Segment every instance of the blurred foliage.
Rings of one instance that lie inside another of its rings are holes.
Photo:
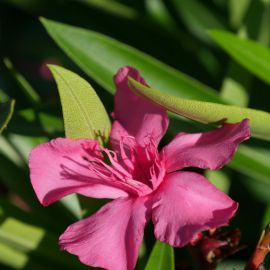
[[[142,0],[136,1],[124,0],[0,0],[0,120],[0,127],[6,124],[12,110],[11,100],[16,100],[16,107],[11,120],[0,138],[0,268],[5,270],[18,269],[30,270],[67,269],[89,269],[78,262],[76,258],[59,250],[57,239],[67,226],[77,220],[81,215],[81,205],[76,196],[70,196],[47,208],[40,206],[34,194],[29,180],[27,163],[29,151],[37,144],[64,135],[63,120],[59,98],[53,78],[46,65],[55,64],[63,66],[77,73],[91,83],[109,114],[113,107],[113,91],[112,75],[120,65],[128,64],[136,66],[153,87],[181,97],[249,107],[255,109],[270,111],[269,101],[270,97],[268,72],[269,62],[270,22],[270,0],[204,0]],[[232,222],[232,228],[241,228],[243,241],[248,247],[220,265],[219,269],[241,269],[253,250],[261,230],[270,220],[270,142],[253,138],[244,145],[231,163],[222,170],[222,178],[226,179],[226,189],[233,198],[241,204],[239,210]],[[180,131],[193,132],[205,130],[211,127],[174,117],[171,121],[170,130],[163,143]],[[144,269],[154,243],[152,229],[150,225],[145,234],[145,240],[138,264],[138,269]],[[185,249],[175,249],[175,269],[189,269],[190,260]],[[64,23],[65,30],[58,28],[49,20]],[[101,203],[88,200],[88,204],[95,210]],[[83,38],[74,26],[87,29]],[[48,30],[43,27],[38,17],[50,19],[43,22]],[[230,31],[233,35],[219,31]],[[214,173],[212,177],[220,177]]]

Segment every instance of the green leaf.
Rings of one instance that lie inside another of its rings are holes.
[[[232,161],[230,162],[230,166],[234,168],[237,168],[237,170],[243,173],[245,173],[249,176],[257,180],[257,182],[261,182],[263,185],[268,184],[269,186],[270,174],[270,160],[269,151],[266,151],[269,153],[263,153],[257,149],[253,149],[253,147],[249,147],[245,145],[240,145],[236,154]],[[269,201],[270,203],[270,199],[268,195]]]
[[[230,0],[228,2],[228,7],[229,11],[230,21],[231,25],[235,28],[239,28],[241,25],[248,9],[251,3],[251,0],[244,0],[240,1]]]
[[[227,269],[236,270],[243,270],[246,264],[246,262],[244,261],[228,260],[226,260],[218,264],[217,270],[223,270]]]
[[[270,113],[262,111],[234,106],[230,105],[226,105],[200,101],[183,99],[181,98],[169,95],[143,85],[131,78],[129,78],[129,82],[130,86],[134,92],[160,105],[170,111],[193,120],[203,123],[210,124],[220,124],[224,122],[239,122],[245,118],[250,119],[250,124],[252,136],[270,141]]]
[[[205,173],[205,175],[209,181],[213,184],[219,189],[225,193],[228,193],[230,188],[230,179],[226,173],[224,171],[220,170],[206,170]]]
[[[215,15],[215,12],[211,12],[208,6],[203,3],[203,1],[195,0],[172,0],[172,2],[176,11],[179,15],[185,24],[193,34],[205,41],[210,40],[207,34],[207,30],[212,29],[220,29],[225,30],[225,27],[219,19],[219,17]]]
[[[0,104],[0,134],[5,129],[10,120],[14,110],[15,102],[16,101],[13,100]]]
[[[249,96],[248,92],[251,85],[252,79],[252,75],[245,69],[237,63],[233,61],[232,60],[229,64],[227,76],[224,78],[220,94],[223,99],[225,100],[230,104],[238,106],[246,107],[248,104],[249,100]]]
[[[48,112],[43,110],[36,110],[32,108],[26,108],[28,109],[18,110],[14,113],[11,123],[9,125],[9,132],[13,132],[13,133],[31,136],[45,136],[56,137],[63,136],[64,130],[63,123],[63,119]],[[31,126],[31,129],[28,127]]]
[[[267,83],[270,84],[270,50],[266,47],[256,42],[250,40],[242,39],[235,35],[228,32],[220,31],[211,31],[209,34],[216,43],[230,55],[233,59],[239,63],[251,72],[260,78]]]
[[[164,27],[168,30],[172,31],[176,30],[177,25],[176,24],[166,6],[163,0],[146,0],[145,3],[146,8],[151,18],[159,24]]]
[[[0,262],[7,266],[8,266],[14,269],[23,269],[27,264],[28,260],[28,256],[25,254],[8,246],[3,244],[0,241]]]
[[[270,161],[269,150],[264,153],[259,149],[251,147],[248,147],[244,145],[240,145],[236,154],[233,159],[229,164],[230,167],[236,169],[240,172],[246,175],[245,176],[242,181],[246,187],[252,194],[258,200],[265,203],[270,203],[269,193],[270,191],[270,165],[269,167]]]
[[[76,74],[64,68],[54,65],[50,65],[49,67],[57,83],[58,89],[60,95],[63,112],[66,137],[75,139],[82,138],[93,138],[101,140],[107,140],[110,131],[111,125],[109,118],[103,105],[94,90],[89,83]]]
[[[101,34],[91,31],[67,25],[42,18],[41,20],[50,35],[72,60],[78,64],[83,70],[107,90],[113,94],[115,87],[112,80],[113,76],[119,68],[126,65],[130,65],[138,69],[147,79],[148,83],[160,89],[166,89],[167,93],[175,94],[182,97],[200,100],[204,100],[216,102],[221,101],[217,93],[212,89],[206,86],[182,73],[141,52],[133,48]]]
[[[31,213],[23,211],[23,210],[11,204],[3,198],[0,198],[0,269],[1,267],[1,263],[16,269],[25,269],[30,270],[41,269],[45,270],[49,269],[53,266],[59,269],[87,269],[87,267],[79,263],[75,257],[70,256],[66,253],[61,252],[57,244],[59,235],[59,229],[55,233],[44,229],[45,223],[36,214],[31,211]],[[56,220],[60,225],[60,232],[67,224],[63,223],[62,217],[58,216]],[[8,261],[2,252],[10,259]],[[12,259],[17,261],[13,263]],[[24,264],[27,260],[27,266]]]
[[[175,269],[174,262],[174,252],[173,247],[159,241],[156,241],[155,245],[151,253],[145,269],[146,270],[165,270],[163,269],[169,270],[173,270]]]
[[[8,218],[3,222],[1,223],[0,230],[0,243],[4,243],[16,249],[24,252],[28,252],[36,249],[42,240],[45,235],[45,231],[41,228],[29,225],[19,221],[13,218]]]
[[[237,32],[237,35],[242,38],[249,38],[255,40],[264,45],[268,45],[270,36],[269,20],[270,10],[270,6],[268,2],[246,0],[238,1],[230,0],[228,4],[229,6],[231,18],[231,22],[237,24],[239,28]],[[238,63],[232,60],[229,64],[227,77],[223,80],[221,92],[220,93],[222,98],[230,104],[240,106],[247,106],[249,102],[249,93],[253,84],[254,76],[246,69]]]
[[[149,84],[159,89],[164,89],[167,93],[184,98],[215,102],[221,102],[220,98],[213,90],[191,78],[146,55],[132,48],[101,34],[55,22],[42,18],[42,22],[51,36],[70,58],[75,62],[89,75],[112,94],[114,91],[114,86],[112,81],[112,77],[118,68],[128,64],[133,66],[140,70]],[[265,179],[270,183],[270,175],[266,166],[259,161],[253,156],[249,156],[239,150],[236,156],[242,155],[234,165],[234,169],[239,170],[247,175],[252,171],[254,175],[260,176]],[[259,164],[265,169],[261,172],[256,166],[249,170],[246,170],[253,164]]]
[[[22,74],[19,73],[14,67],[11,61],[7,58],[5,58],[4,61],[4,63],[7,68],[10,72],[10,73],[13,77],[20,88],[31,103],[35,105],[39,103],[40,102],[40,98],[38,94],[29,83]]]
[[[86,5],[92,6],[96,8],[98,8],[114,15],[122,17],[129,19],[135,19],[138,15],[135,9],[132,8],[128,6],[113,0],[76,0],[83,3]]]

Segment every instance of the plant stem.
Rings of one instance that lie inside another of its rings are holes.
[[[257,270],[264,269],[264,260],[266,256],[270,251],[270,224],[268,224],[262,233],[262,234],[254,252],[250,258],[245,268],[245,270]]]

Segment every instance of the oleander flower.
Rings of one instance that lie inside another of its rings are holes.
[[[201,231],[225,225],[235,214],[238,204],[211,184],[203,175],[185,169],[191,167],[206,169],[219,169],[231,159],[239,143],[251,137],[247,119],[235,124],[224,124],[222,127],[209,132],[192,134],[180,133],[167,145],[159,151],[158,144],[165,133],[169,123],[166,110],[136,95],[129,89],[127,79],[129,75],[145,85],[145,81],[140,76],[138,71],[130,67],[124,67],[119,70],[114,79],[116,85],[115,106],[113,116],[114,120],[110,136],[110,142],[112,149],[102,148],[96,140],[88,139],[82,139],[76,140],[59,138],[38,146],[31,151],[29,163],[31,183],[40,202],[45,206],[50,204],[71,193],[76,193],[95,198],[106,198],[113,199],[94,214],[69,226],[60,237],[60,246],[65,250],[78,256],[81,262],[89,266],[100,267],[110,270],[131,270],[135,267],[146,224],[152,220],[154,227],[154,234],[157,239],[176,247],[182,247],[188,244]]]

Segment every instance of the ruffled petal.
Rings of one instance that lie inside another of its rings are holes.
[[[184,246],[194,239],[199,232],[212,228],[216,228],[227,224],[230,218],[234,216],[238,206],[238,204],[225,194],[219,190],[204,177],[196,173],[190,172],[177,172],[168,175],[155,194],[153,200],[152,218],[154,225],[154,230],[156,238],[173,246],[180,247]]]
[[[180,133],[162,150],[164,157],[167,171],[170,172],[178,170],[187,167],[194,167],[214,169],[218,169],[222,167],[231,160],[237,148],[238,144],[250,137],[249,120],[245,119],[242,122],[234,124],[224,124],[222,127],[209,132],[192,134]]]
[[[117,90],[115,96],[115,109],[113,115],[115,122],[112,128],[111,137],[112,145],[118,147],[117,143],[123,135],[129,134],[129,135],[134,137],[139,144],[143,145],[148,142],[149,138],[153,139],[157,145],[167,130],[168,124],[168,119],[166,111],[160,107],[138,96],[131,91],[128,86],[128,76],[129,76],[146,85],[145,81],[140,75],[138,71],[130,67],[122,67],[117,73],[114,78]]]
[[[43,205],[47,205],[71,193],[78,193],[87,196],[97,198],[115,198],[128,196],[128,190],[122,183],[105,181],[102,176],[98,175],[95,171],[90,169],[91,159],[102,160],[99,144],[94,140],[75,140],[59,138],[46,143],[42,144],[33,149],[29,158],[30,176],[32,185],[39,200]]]
[[[136,199],[126,198],[118,199],[111,202],[102,207],[97,213],[86,219],[80,221],[68,227],[66,231],[60,236],[60,244],[63,249],[75,255],[79,256],[80,261],[85,264],[91,266],[104,268],[108,270],[133,270],[137,260],[139,249],[143,238],[144,228],[149,218],[149,208],[146,197],[141,197]]]

